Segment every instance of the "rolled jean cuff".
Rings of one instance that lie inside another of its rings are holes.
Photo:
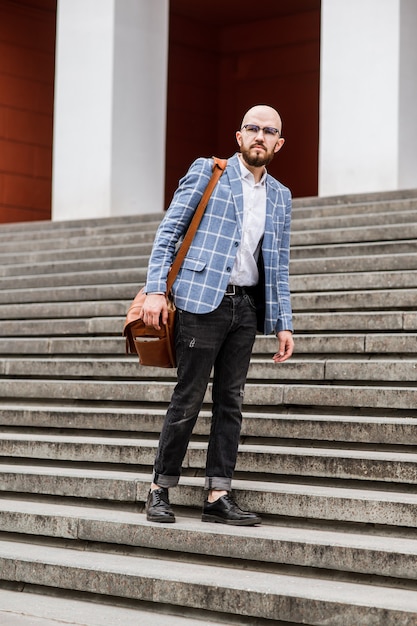
[[[175,487],[178,483],[179,479],[179,476],[170,476],[166,475],[158,474],[154,472],[152,480],[152,482],[160,487],[167,488]]]
[[[210,490],[214,489],[215,490],[220,490],[231,491],[231,479],[224,477],[205,477],[205,489]]]

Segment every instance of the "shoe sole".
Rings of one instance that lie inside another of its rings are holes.
[[[261,518],[257,518],[250,520],[227,520],[219,516],[208,514],[202,514],[202,521],[205,522],[219,523],[228,525],[245,526],[249,526],[258,525],[262,523]]]
[[[153,522],[164,523],[175,523],[175,517],[163,517],[165,518],[159,517],[154,517],[147,515],[146,517],[147,521]]]

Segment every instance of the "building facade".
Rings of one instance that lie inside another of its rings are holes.
[[[179,179],[197,156],[230,156],[236,149],[234,134],[246,109],[256,103],[268,103],[279,109],[284,123],[285,147],[270,165],[270,172],[291,188],[294,197],[383,191],[417,187],[417,124],[414,113],[417,100],[417,45],[414,34],[417,24],[417,1],[405,0],[263,0],[257,4],[247,0],[7,0],[0,0],[0,222],[47,219],[62,220],[164,211]]]

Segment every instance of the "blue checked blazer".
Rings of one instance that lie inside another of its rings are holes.
[[[204,215],[173,286],[173,296],[176,307],[197,314],[209,313],[218,307],[224,295],[240,242],[243,218],[243,195],[240,168],[237,153],[228,160],[227,167],[214,190],[205,211]],[[265,277],[265,309],[264,334],[283,330],[293,330],[289,285],[289,262],[291,199],[290,191],[271,176],[267,174],[266,185],[266,218],[265,231],[262,243],[262,253]],[[213,163],[212,159],[199,158],[191,166],[188,172],[181,180],[170,205],[157,230],[149,263],[145,289],[147,293],[166,292],[166,278],[179,242],[184,235],[211,176]]]

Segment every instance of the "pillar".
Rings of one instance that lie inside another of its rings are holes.
[[[403,189],[417,187],[417,126],[415,112],[417,97],[417,42],[415,35],[417,24],[417,2],[412,0],[322,0],[321,32],[320,120],[319,165],[319,196]]]
[[[168,0],[58,0],[54,123],[52,219],[57,220],[104,217],[162,211],[164,199],[168,34]]]

